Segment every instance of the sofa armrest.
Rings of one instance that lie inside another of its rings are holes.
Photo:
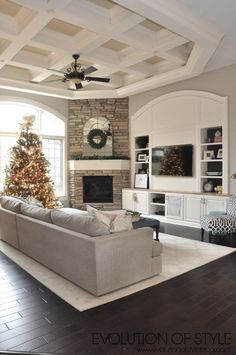
[[[150,276],[151,272],[152,251],[153,241],[153,230],[148,227],[113,234],[108,236],[98,237],[95,238],[95,258],[96,266],[97,288],[97,294],[101,295],[111,291],[114,289],[121,288],[127,285],[137,282]]]

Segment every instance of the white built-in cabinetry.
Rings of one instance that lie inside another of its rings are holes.
[[[228,191],[228,126],[227,97],[223,97],[211,93],[192,90],[184,90],[160,96],[143,107],[131,117],[131,128],[130,132],[131,146],[131,189],[123,189],[123,208],[140,212],[164,221],[199,226],[200,216],[215,211],[225,211]],[[152,148],[160,146],[189,144],[193,145],[193,177],[183,176],[164,176],[152,175]],[[142,172],[149,174],[149,189],[141,191],[134,188],[135,174]],[[222,194],[214,193],[217,186],[218,192],[222,186]],[[146,143],[140,146],[140,140],[142,144],[142,136]]]
[[[226,209],[227,197],[220,196],[198,195],[185,195],[184,198],[184,220],[190,222],[194,222],[198,223],[200,219],[200,216],[208,214],[211,212],[216,211],[220,211],[224,212]]]
[[[153,190],[184,191],[191,193],[200,193],[204,192],[204,186],[206,182],[211,182],[213,193],[215,187],[222,186],[222,192],[228,194],[228,126],[227,97],[223,97],[211,93],[194,90],[183,90],[160,96],[144,106],[131,117],[130,135],[131,147],[131,186],[134,187],[135,174],[142,170],[149,172],[149,188]],[[189,144],[193,145],[193,177],[181,176],[177,177],[152,175],[152,166],[151,162],[152,148],[162,146],[181,145],[184,144]],[[137,137],[147,136],[148,146],[144,146],[142,150],[137,144]],[[143,162],[137,161],[139,156],[139,148],[141,154],[147,154],[147,162]],[[206,159],[206,151],[214,151],[214,159]],[[221,138],[215,139],[220,131]],[[222,154],[217,154],[221,151]]]
[[[228,196],[224,195],[198,194],[180,193],[157,191],[152,191],[148,190],[142,191],[135,189],[124,189],[122,192],[122,208],[139,212],[145,215],[149,215],[149,217],[156,218],[162,221],[182,224],[198,226],[201,216],[217,210],[225,213]]]
[[[122,208],[133,211],[137,211],[143,214],[149,214],[149,195],[146,191],[128,190],[123,190],[122,193],[122,199],[124,202],[125,207]]]

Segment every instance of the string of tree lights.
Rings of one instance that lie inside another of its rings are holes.
[[[48,208],[53,208],[61,206],[61,204],[55,195],[53,187],[53,182],[49,176],[49,163],[42,150],[42,143],[38,135],[33,130],[33,126],[35,118],[33,115],[23,117],[23,122],[20,127],[17,143],[11,150],[10,157],[10,161],[9,165],[6,169],[6,173],[4,189],[4,194],[10,196],[32,197],[40,201],[43,207]]]

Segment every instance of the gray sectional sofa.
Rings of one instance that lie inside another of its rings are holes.
[[[72,209],[67,209],[47,210],[36,207],[28,206],[21,201],[6,197],[0,197],[0,238],[27,255],[69,280],[93,294],[99,296],[151,277],[161,272],[161,244],[153,239],[153,232],[151,228],[143,228],[110,234],[103,230],[103,226],[93,218]],[[90,236],[80,231],[89,231]],[[98,235],[104,232],[106,235]]]

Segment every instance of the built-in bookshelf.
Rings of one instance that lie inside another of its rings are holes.
[[[135,160],[134,164],[135,164],[134,170],[136,174],[149,174],[150,157],[149,150],[149,136],[147,135],[143,135],[145,136],[141,136],[135,137]]]
[[[201,150],[201,157],[200,164],[201,168],[200,175],[200,184],[202,192],[218,192],[223,191],[224,179],[224,155],[223,134],[224,134],[222,125],[215,127],[209,127],[201,129],[201,144],[200,142]]]

